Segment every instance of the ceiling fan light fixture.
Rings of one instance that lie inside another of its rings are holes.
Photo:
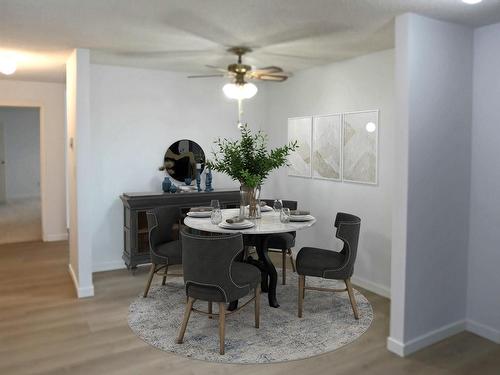
[[[12,74],[16,71],[17,67],[16,61],[12,57],[8,56],[0,56],[0,73],[4,74],[5,75],[10,75]]]
[[[249,99],[256,95],[258,90],[257,86],[252,83],[246,82],[242,84],[232,83],[228,83],[223,86],[223,91],[226,96],[231,99],[241,100],[244,99]]]

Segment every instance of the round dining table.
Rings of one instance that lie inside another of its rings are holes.
[[[281,223],[279,213],[273,211],[261,212],[261,218],[248,221],[254,222],[254,226],[246,229],[237,228],[233,229],[222,228],[216,224],[212,224],[210,217],[203,218],[187,216],[184,220],[184,224],[188,227],[196,230],[213,233],[240,233],[243,235],[245,244],[255,246],[258,257],[258,261],[254,260],[250,257],[247,261],[260,269],[262,276],[262,280],[261,287],[262,291],[268,293],[269,305],[278,308],[279,304],[276,297],[277,277],[277,271],[268,255],[267,240],[268,236],[272,234],[294,232],[309,228],[317,222],[315,218],[305,221],[292,221],[285,223]],[[222,212],[222,221],[237,217],[239,213],[239,209],[224,209]],[[234,302],[229,309],[235,309]]]

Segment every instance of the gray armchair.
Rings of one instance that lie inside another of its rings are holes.
[[[151,261],[151,267],[143,297],[146,298],[155,274],[163,277],[162,285],[165,285],[169,265],[175,265],[182,264],[182,259],[181,242],[174,237],[174,228],[177,223],[177,212],[168,207],[159,207],[147,212]]]
[[[219,315],[220,354],[224,354],[225,316],[238,311],[252,301],[255,300],[255,327],[259,328],[260,304],[260,272],[258,268],[249,264],[236,262],[235,258],[243,251],[243,240],[241,234],[221,236],[200,236],[181,232],[183,255],[183,267],[187,301],[184,317],[176,343],[182,344],[191,311],[208,314],[210,318],[214,315]],[[240,299],[249,294],[253,290],[255,295],[237,310],[226,313],[226,303]],[[192,307],[196,300],[208,301],[208,312],[201,311]],[[218,314],[213,314],[212,307],[213,301],[219,304]]]
[[[359,319],[359,315],[350,279],[354,270],[354,264],[356,259],[359,235],[361,221],[359,217],[349,214],[339,212],[335,218],[336,237],[343,241],[344,245],[340,252],[329,250],[310,247],[305,247],[300,250],[297,256],[296,264],[299,280],[298,316],[302,317],[305,290],[329,291],[334,292],[348,292],[355,319]],[[345,289],[334,289],[311,287],[305,285],[305,276],[313,276],[327,279],[344,280],[346,287]]]

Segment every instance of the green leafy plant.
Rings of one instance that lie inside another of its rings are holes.
[[[268,151],[267,147],[268,137],[261,130],[253,134],[246,124],[241,129],[241,139],[237,140],[222,139],[220,138],[213,142],[217,145],[218,150],[213,153],[213,160],[207,162],[208,166],[213,170],[224,173],[248,187],[254,188],[262,184],[272,170],[277,169],[283,166],[287,165],[287,157],[299,147],[296,140],[284,146]]]

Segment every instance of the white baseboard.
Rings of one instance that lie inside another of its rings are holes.
[[[43,236],[43,240],[44,242],[63,241],[68,240],[68,234],[66,231],[65,233],[53,234],[44,234]]]
[[[93,297],[94,295],[94,289],[93,285],[92,285],[88,287],[80,287],[75,273],[71,265],[69,263],[68,267],[70,275],[74,284],[76,291],[78,299],[79,298]]]
[[[500,345],[500,331],[494,328],[472,320],[467,320],[466,325],[466,330],[475,334],[482,337],[492,341]]]
[[[388,337],[387,342],[387,349],[392,352],[402,357],[407,356],[423,348],[433,344],[446,338],[452,336],[465,330],[466,326],[466,320],[461,320],[444,326],[417,337],[405,343],[403,343],[391,337]]]
[[[374,293],[382,296],[388,298],[390,298],[390,289],[387,287],[383,285],[376,283],[370,281],[356,276],[352,276],[351,279],[352,283],[370,291]]]
[[[397,340],[391,337],[387,337],[387,349],[391,352],[396,354],[401,357],[405,357],[404,350],[404,344]]]
[[[126,267],[123,260],[118,260],[120,261],[115,261],[101,262],[93,265],[93,272],[99,272],[115,270],[121,269],[125,269]]]

